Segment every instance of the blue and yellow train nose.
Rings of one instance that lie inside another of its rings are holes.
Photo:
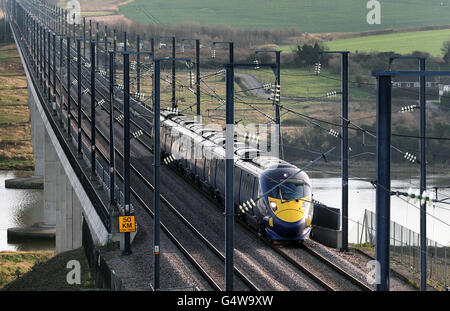
[[[305,229],[311,226],[310,225],[311,220],[305,216],[305,210],[302,203],[306,203],[302,199],[283,202],[279,199],[268,197],[269,206],[273,213],[273,216],[267,216],[266,220],[268,223],[267,232],[270,239],[296,239],[300,238],[303,239],[305,235]],[[306,230],[308,234],[310,230]]]

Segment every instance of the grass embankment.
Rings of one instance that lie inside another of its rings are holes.
[[[237,29],[284,29],[294,27],[310,33],[333,32],[353,32],[430,25],[444,25],[449,23],[448,17],[450,12],[450,7],[440,0],[411,0],[407,1],[385,0],[381,2],[381,25],[369,25],[365,19],[369,11],[366,7],[367,1],[344,0],[338,1],[319,0],[313,1],[286,0],[277,2],[266,0],[248,0],[244,1],[236,0],[223,1],[219,0],[193,0],[189,1],[181,0],[136,0],[128,4],[119,7],[121,13],[133,21],[142,23],[157,22],[169,24],[178,24],[184,22],[198,22],[202,24],[215,25],[225,24]]]
[[[56,255],[52,251],[41,252],[0,252],[0,288],[5,291],[31,291],[35,290],[44,291],[60,291],[89,289],[94,287],[89,271],[89,267],[82,248]],[[71,260],[79,260],[81,267],[81,285],[72,285],[68,284],[66,279],[69,271],[66,264]]]
[[[450,40],[450,29],[445,29],[441,30],[436,30],[409,32],[369,36],[335,40],[326,43],[330,50],[348,50],[351,52],[359,51],[360,52],[371,52],[375,51],[380,52],[388,52],[392,51],[401,54],[408,54],[417,51],[422,51],[430,53],[433,56],[442,56],[441,48],[442,48],[444,42]]]
[[[28,96],[26,78],[15,44],[0,44],[0,170],[30,170],[34,168],[33,159],[33,154],[30,129],[29,110],[27,102]]]
[[[450,40],[450,29],[440,29],[438,30],[425,30],[403,31],[387,34],[367,33],[367,35],[362,35],[362,33],[355,33],[353,37],[349,37],[340,39],[339,38],[329,41],[323,43],[330,50],[335,50],[340,51],[347,50],[353,53],[357,52],[394,52],[400,54],[409,54],[415,51],[429,52],[431,56],[440,57],[444,56],[441,50],[444,42]],[[271,48],[280,50],[284,53],[291,53],[297,50],[297,45],[280,45],[282,46],[273,45]]]
[[[103,11],[84,11],[80,14],[84,17],[90,18],[91,17],[105,16],[109,16],[118,15],[118,12],[113,10],[105,10]]]
[[[3,252],[0,252],[0,288],[4,287],[7,284],[19,278],[28,272],[36,265],[48,260],[54,256],[54,252],[50,251],[28,252],[14,252],[7,251]]]

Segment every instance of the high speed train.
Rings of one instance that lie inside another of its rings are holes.
[[[249,225],[270,240],[274,241],[283,240],[302,240],[309,237],[311,230],[311,223],[313,215],[312,191],[310,179],[305,172],[300,172],[299,168],[280,159],[269,155],[263,155],[261,151],[234,140],[234,199],[235,213]],[[225,202],[225,137],[221,130],[207,128],[186,116],[167,110],[161,112],[161,157],[166,164],[174,167],[197,184],[219,202]]]

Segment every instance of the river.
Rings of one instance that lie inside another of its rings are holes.
[[[0,171],[0,251],[11,250],[31,251],[34,250],[50,250],[54,249],[55,245],[54,241],[45,241],[31,240],[16,242],[16,241],[9,243],[7,239],[7,229],[13,227],[23,227],[31,225],[35,223],[43,221],[43,190],[5,189],[5,179],[16,178],[18,172],[12,171]]]
[[[376,200],[375,202],[376,191],[372,184],[366,180],[350,179],[349,182],[349,242],[356,242],[357,230],[357,223],[359,220],[361,229],[364,209],[375,212],[376,208]],[[427,237],[432,240],[444,245],[450,245],[450,204],[438,203],[433,206],[427,206]],[[418,202],[414,204],[413,200],[407,202],[405,197],[401,197],[391,196],[391,220],[415,232],[420,233],[420,206]],[[315,199],[329,206],[339,208],[341,204],[341,178],[325,177],[322,173],[310,173],[312,181],[313,191]],[[412,178],[394,179],[391,182],[391,191],[396,191],[407,192],[410,187],[415,191],[419,188],[419,181],[418,177],[410,177]],[[432,194],[433,200],[435,197],[435,193],[432,187],[437,186],[446,186],[450,185],[450,175],[429,175],[427,178],[427,187]],[[438,189],[438,200],[450,197],[450,189]],[[450,203],[450,199],[446,202]]]

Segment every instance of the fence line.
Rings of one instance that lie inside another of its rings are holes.
[[[89,227],[83,216],[82,233],[82,243],[85,253],[90,269],[91,275],[97,288],[110,290],[113,291],[122,291],[122,283],[120,279],[116,276],[115,271],[110,269],[105,260],[101,255],[99,250],[96,248],[91,235]]]
[[[413,231],[391,220],[390,225],[390,259],[405,266],[416,273],[420,273],[420,234]],[[449,251],[449,247],[440,244],[433,240],[427,239],[427,245],[426,249],[427,257],[427,281],[433,284],[447,288],[450,284],[448,259]],[[368,243],[372,245],[376,245],[376,214],[366,209],[362,220],[361,231],[358,222],[357,235],[357,240],[358,244]]]

